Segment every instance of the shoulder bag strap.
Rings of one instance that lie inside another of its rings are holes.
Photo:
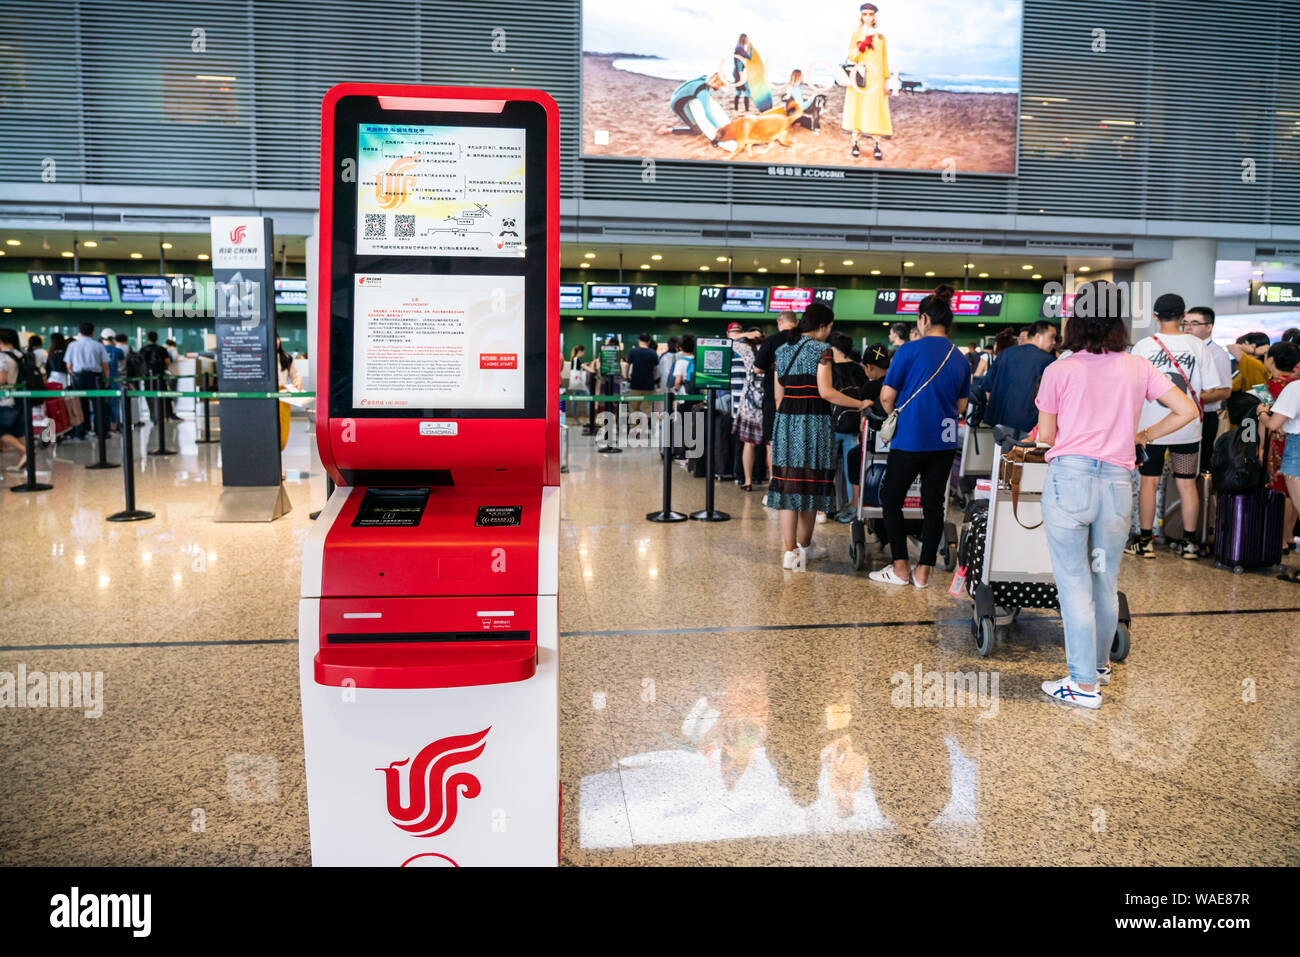
[[[785,371],[780,373],[778,378],[782,378],[789,374],[789,370],[790,370],[802,349],[808,343],[808,337],[803,337],[803,338],[791,359],[787,364]]]
[[[1152,336],[1187,384],[1188,390],[1202,417],[1204,413],[1203,404],[1199,394],[1193,389],[1190,378],[1157,334]]]

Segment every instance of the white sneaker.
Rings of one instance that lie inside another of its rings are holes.
[[[1103,668],[1098,669],[1097,673],[1098,675],[1097,683],[1100,685],[1110,685],[1113,670],[1112,666],[1108,665]]]
[[[1100,691],[1088,692],[1082,690],[1069,679],[1071,678],[1067,677],[1059,680],[1043,682],[1041,686],[1043,692],[1057,702],[1069,705],[1096,710],[1100,708],[1102,700]]]
[[[829,550],[827,546],[810,542],[808,545],[802,547],[807,560],[817,560],[826,558],[829,554]]]
[[[802,547],[796,546],[795,550],[785,551],[783,561],[783,569],[799,572],[805,571],[807,558],[805,551]]]
[[[892,565],[886,565],[880,569],[869,574],[869,579],[875,581],[888,584],[905,586],[909,584],[909,580],[900,578],[895,572]]]

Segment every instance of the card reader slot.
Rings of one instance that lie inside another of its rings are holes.
[[[327,644],[428,643],[500,641],[528,641],[531,637],[531,632],[524,630],[514,630],[492,631],[482,630],[478,631],[434,632],[375,633],[330,633],[326,635]]]

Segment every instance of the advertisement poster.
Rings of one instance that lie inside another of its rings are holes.
[[[585,155],[809,166],[1015,174],[1020,79],[1021,0],[918,0],[908,4],[880,3],[876,12],[842,0],[804,0],[790,5],[749,0],[725,0],[692,7],[689,19],[666,17],[655,6],[614,0],[584,0],[583,9],[582,150]]]
[[[355,278],[354,316],[353,405],[357,408],[508,410],[524,408],[524,278],[508,276],[449,276],[393,274],[358,274]]]
[[[358,255],[483,256],[523,257],[522,226],[525,214],[525,130],[504,128],[382,125],[362,123],[358,133],[358,197],[356,245]]]

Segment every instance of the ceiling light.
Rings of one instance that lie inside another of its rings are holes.
[[[761,273],[765,273],[768,271],[766,267],[759,267],[757,271],[757,272]]]
[[[124,315],[133,315],[133,310],[127,309],[128,310],[124,310]]]
[[[700,271],[709,271],[711,267],[707,265],[701,265],[699,268]]]
[[[661,254],[653,254],[650,258],[654,261],[659,261],[663,258]]]
[[[161,248],[165,250],[169,250],[173,248],[173,244],[169,242],[161,242]]]
[[[1084,265],[1077,268],[1079,272],[1090,272],[1092,267]]]
[[[824,273],[824,269],[819,267],[819,268],[814,269],[814,273],[816,274],[820,274]]]
[[[65,251],[61,253],[61,257],[68,258],[73,258],[73,253],[70,251]]]
[[[589,263],[584,262],[579,264],[580,268],[586,269],[589,268]]]
[[[130,254],[130,258],[135,259],[139,259],[143,258],[142,254],[138,252],[133,252]]]
[[[578,322],[584,321],[584,317],[580,316],[578,316],[577,318],[576,316],[576,321],[580,321]]]
[[[1041,274],[1036,273],[1031,276],[1031,278],[1036,280],[1042,278]]]
[[[974,268],[975,264],[973,263],[965,263],[963,268]]]
[[[728,256],[719,256],[715,258],[717,262],[724,262],[728,261]]]
[[[871,275],[880,275],[881,270],[877,269],[872,269],[870,272]]]
[[[199,253],[196,259],[205,261],[210,258],[208,254],[204,253]]]
[[[788,257],[780,259],[780,264],[789,264],[793,261]]]
[[[641,264],[640,269],[647,270],[651,268],[652,267],[648,264]]]
[[[6,244],[10,246],[17,246],[21,245],[21,241],[16,239],[6,239]]]
[[[988,278],[989,274],[986,272],[981,272],[978,274],[978,278]]]
[[[934,271],[927,271],[923,274],[927,277],[932,277],[936,274],[935,273]]]
[[[912,267],[916,264],[911,261],[904,261],[902,265],[905,267]]]
[[[1030,271],[1034,268],[1032,264],[1024,264],[1021,268],[1025,271]]]
[[[1215,284],[1224,284],[1232,282],[1227,278],[1217,278],[1214,280]]]
[[[4,256],[5,255],[5,251],[4,250],[0,250],[0,256]]]
[[[584,255],[585,258],[590,259],[594,259],[597,253],[594,252],[586,252]]]
[[[8,307],[4,307],[3,312],[7,314],[12,312],[12,308]]]
[[[847,266],[854,266],[854,261],[850,259],[845,259],[847,260],[843,260],[842,265]]]
[[[98,245],[96,241],[90,240],[82,243],[83,246],[87,248],[94,248]]]
[[[1261,276],[1264,275],[1264,271],[1262,270],[1254,270],[1252,274],[1257,276]]]

